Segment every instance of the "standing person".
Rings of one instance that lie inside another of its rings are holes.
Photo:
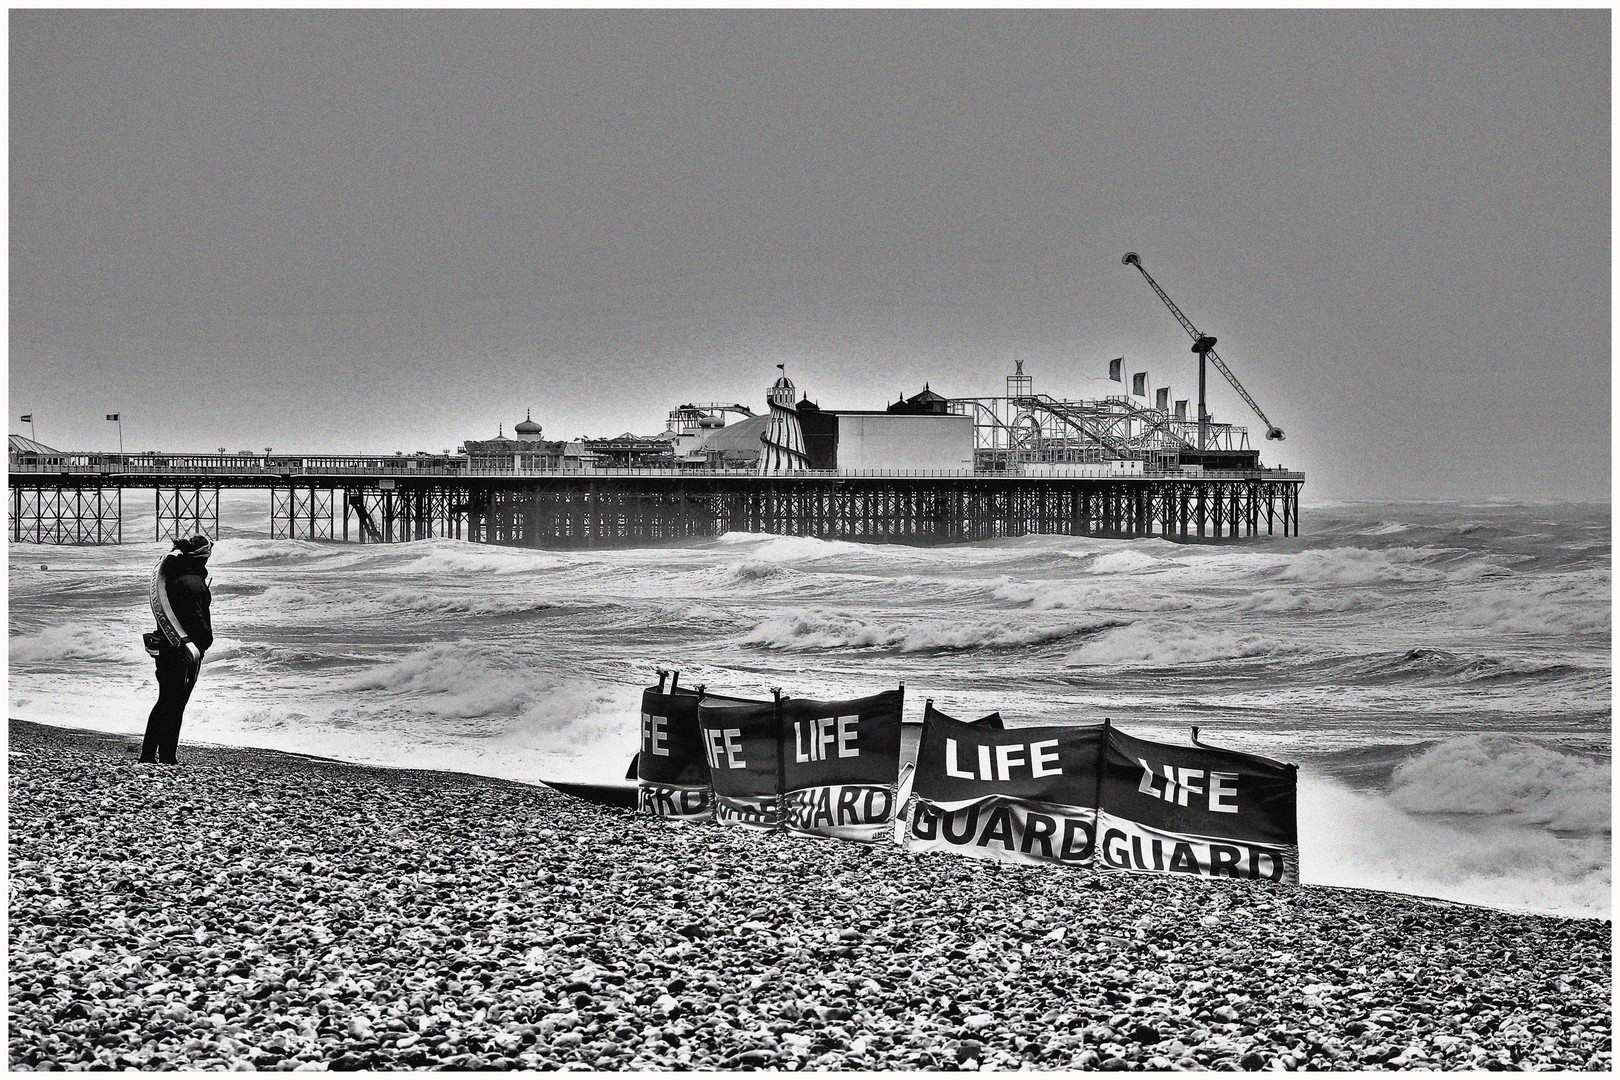
[[[206,561],[213,547],[208,537],[200,535],[175,541],[173,550],[161,560],[153,576],[149,601],[158,627],[155,652],[149,648],[155,657],[159,696],[150,714],[139,761],[177,764],[176,751],[184,710],[193,689],[205,653],[213,641],[209,608],[211,599],[206,573]]]

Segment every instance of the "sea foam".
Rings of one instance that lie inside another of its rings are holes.
[[[1611,807],[1610,762],[1568,753],[1536,740],[1502,734],[1479,734],[1447,739],[1395,769],[1388,796],[1392,804],[1411,813],[1454,814],[1494,817],[1513,824],[1545,826],[1556,830],[1595,833],[1609,832]]]
[[[1462,820],[1408,812],[1385,796],[1355,791],[1316,777],[1300,776],[1299,822],[1302,881],[1309,884],[1380,889],[1536,913],[1609,918],[1611,875],[1607,837],[1561,838],[1541,829],[1490,819]]]

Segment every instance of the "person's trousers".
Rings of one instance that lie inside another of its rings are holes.
[[[150,714],[140,757],[141,762],[174,763],[184,711],[195,683],[200,665],[194,664],[185,649],[163,649],[156,658],[156,674],[160,695]]]

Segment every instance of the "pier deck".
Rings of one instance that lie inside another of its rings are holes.
[[[260,488],[270,492],[272,537],[385,543],[447,536],[477,542],[543,547],[631,545],[710,537],[733,531],[908,544],[954,543],[1037,533],[1215,542],[1298,534],[1301,473],[1284,471],[1126,473],[1082,466],[1031,475],[988,473],[806,472],[766,476],[751,472],[651,470],[568,472],[471,471],[454,458],[252,457],[229,455],[59,455],[47,460],[11,461],[10,535],[13,541],[64,544],[121,543],[124,492],[151,490],[157,512],[156,539],[218,529],[218,492],[228,488]]]

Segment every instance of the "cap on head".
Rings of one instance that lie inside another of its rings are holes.
[[[202,559],[206,559],[212,551],[212,542],[207,536],[199,534],[188,539],[178,539],[174,541],[174,549],[183,554]]]

